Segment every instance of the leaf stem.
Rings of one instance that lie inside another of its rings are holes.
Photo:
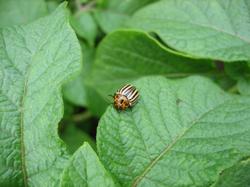
[[[238,93],[238,89],[237,85],[235,85],[230,88],[228,90],[229,93]]]
[[[80,1],[81,0],[75,0],[75,4],[77,11],[77,12],[81,12],[90,10],[96,5],[96,1],[94,1],[94,0],[88,3],[83,5]]]
[[[79,122],[86,121],[93,116],[92,115],[89,111],[88,111],[86,111],[75,115],[73,115],[72,120],[75,122]]]

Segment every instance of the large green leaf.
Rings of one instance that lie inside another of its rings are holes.
[[[113,93],[124,84],[125,84],[141,77],[151,75],[163,75],[174,78],[186,76],[197,73],[206,73],[212,69],[209,62],[198,60],[190,59],[186,57],[178,56],[173,52],[167,49],[158,42],[152,37],[144,32],[124,30],[125,31],[118,31],[111,34],[106,37],[99,46],[92,71],[91,80],[89,81],[100,95],[100,101],[96,102],[97,106],[106,106],[99,103],[104,102],[107,106],[108,95]],[[103,111],[106,107],[98,108]]]
[[[137,12],[129,23],[131,27],[139,28],[148,31],[153,31],[157,33],[166,44],[173,48],[192,55],[205,58],[218,59],[226,61],[249,60],[250,56],[250,1],[244,0],[185,0],[166,0],[151,5]]]
[[[60,85],[74,72],[80,69],[80,47],[76,37],[68,22],[68,18],[66,14],[65,4],[59,7],[53,14],[28,25],[24,26],[11,27],[0,30],[0,186],[55,186],[59,181],[59,176],[65,163],[67,156],[65,146],[59,138],[57,134],[57,125],[63,114],[63,105],[60,92]]]
[[[88,187],[114,187],[116,186],[112,178],[102,165],[97,156],[93,150],[89,145],[88,143],[84,143],[84,145],[79,148],[72,157],[67,165],[64,170],[63,173],[60,186],[65,187],[75,186]]]
[[[30,22],[38,18],[47,14],[47,6],[44,0],[0,0],[0,28],[3,27],[15,25],[25,24]]]
[[[220,172],[232,166],[250,154],[250,126],[249,122],[250,116],[250,98],[238,97],[226,93],[208,79],[194,76],[185,79],[177,80],[169,80],[162,77],[147,77],[134,82],[140,93],[140,98],[137,104],[130,110],[120,112],[116,111],[113,107],[109,107],[101,119],[98,127],[97,142],[98,151],[101,159],[105,165],[117,179],[121,182],[123,186],[164,187],[179,187],[183,186],[196,187],[200,186],[204,187],[209,186],[215,182],[219,176]],[[242,177],[250,174],[246,173],[242,173]]]

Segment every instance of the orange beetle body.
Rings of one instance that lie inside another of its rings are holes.
[[[124,86],[114,94],[113,99],[114,97],[114,107],[118,110],[125,110],[130,107],[134,106],[137,101],[139,97],[139,94],[137,89],[133,86],[129,84],[128,84]]]

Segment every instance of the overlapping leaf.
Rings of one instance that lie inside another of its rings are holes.
[[[61,185],[59,186],[66,187],[72,186],[91,187],[95,187],[99,186],[104,187],[113,187],[117,186],[110,175],[105,169],[102,164],[99,160],[96,154],[93,150],[88,144],[89,143],[85,143],[84,145],[77,150],[70,160],[67,166],[65,167],[61,181]]]
[[[145,8],[137,12],[129,22],[129,25],[134,28],[138,28],[152,32],[152,31],[156,32],[167,45],[182,52],[191,54],[195,56],[206,58],[217,59],[226,61],[249,60],[250,58],[250,2],[246,0],[188,0],[184,1],[180,0],[168,0],[166,1],[161,1]]]
[[[67,150],[71,153],[73,154],[82,144],[84,142],[88,142],[93,149],[96,150],[96,144],[92,137],[90,135],[83,131],[78,128],[77,129],[77,125],[72,123],[68,123],[64,130],[63,131],[61,135],[62,140],[64,141],[67,146]]]

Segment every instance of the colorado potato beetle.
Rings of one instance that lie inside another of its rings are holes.
[[[132,85],[128,84],[124,86],[115,93],[113,97],[114,99],[114,107],[118,110],[126,110],[126,109],[135,105],[139,97],[139,93],[138,90]]]

